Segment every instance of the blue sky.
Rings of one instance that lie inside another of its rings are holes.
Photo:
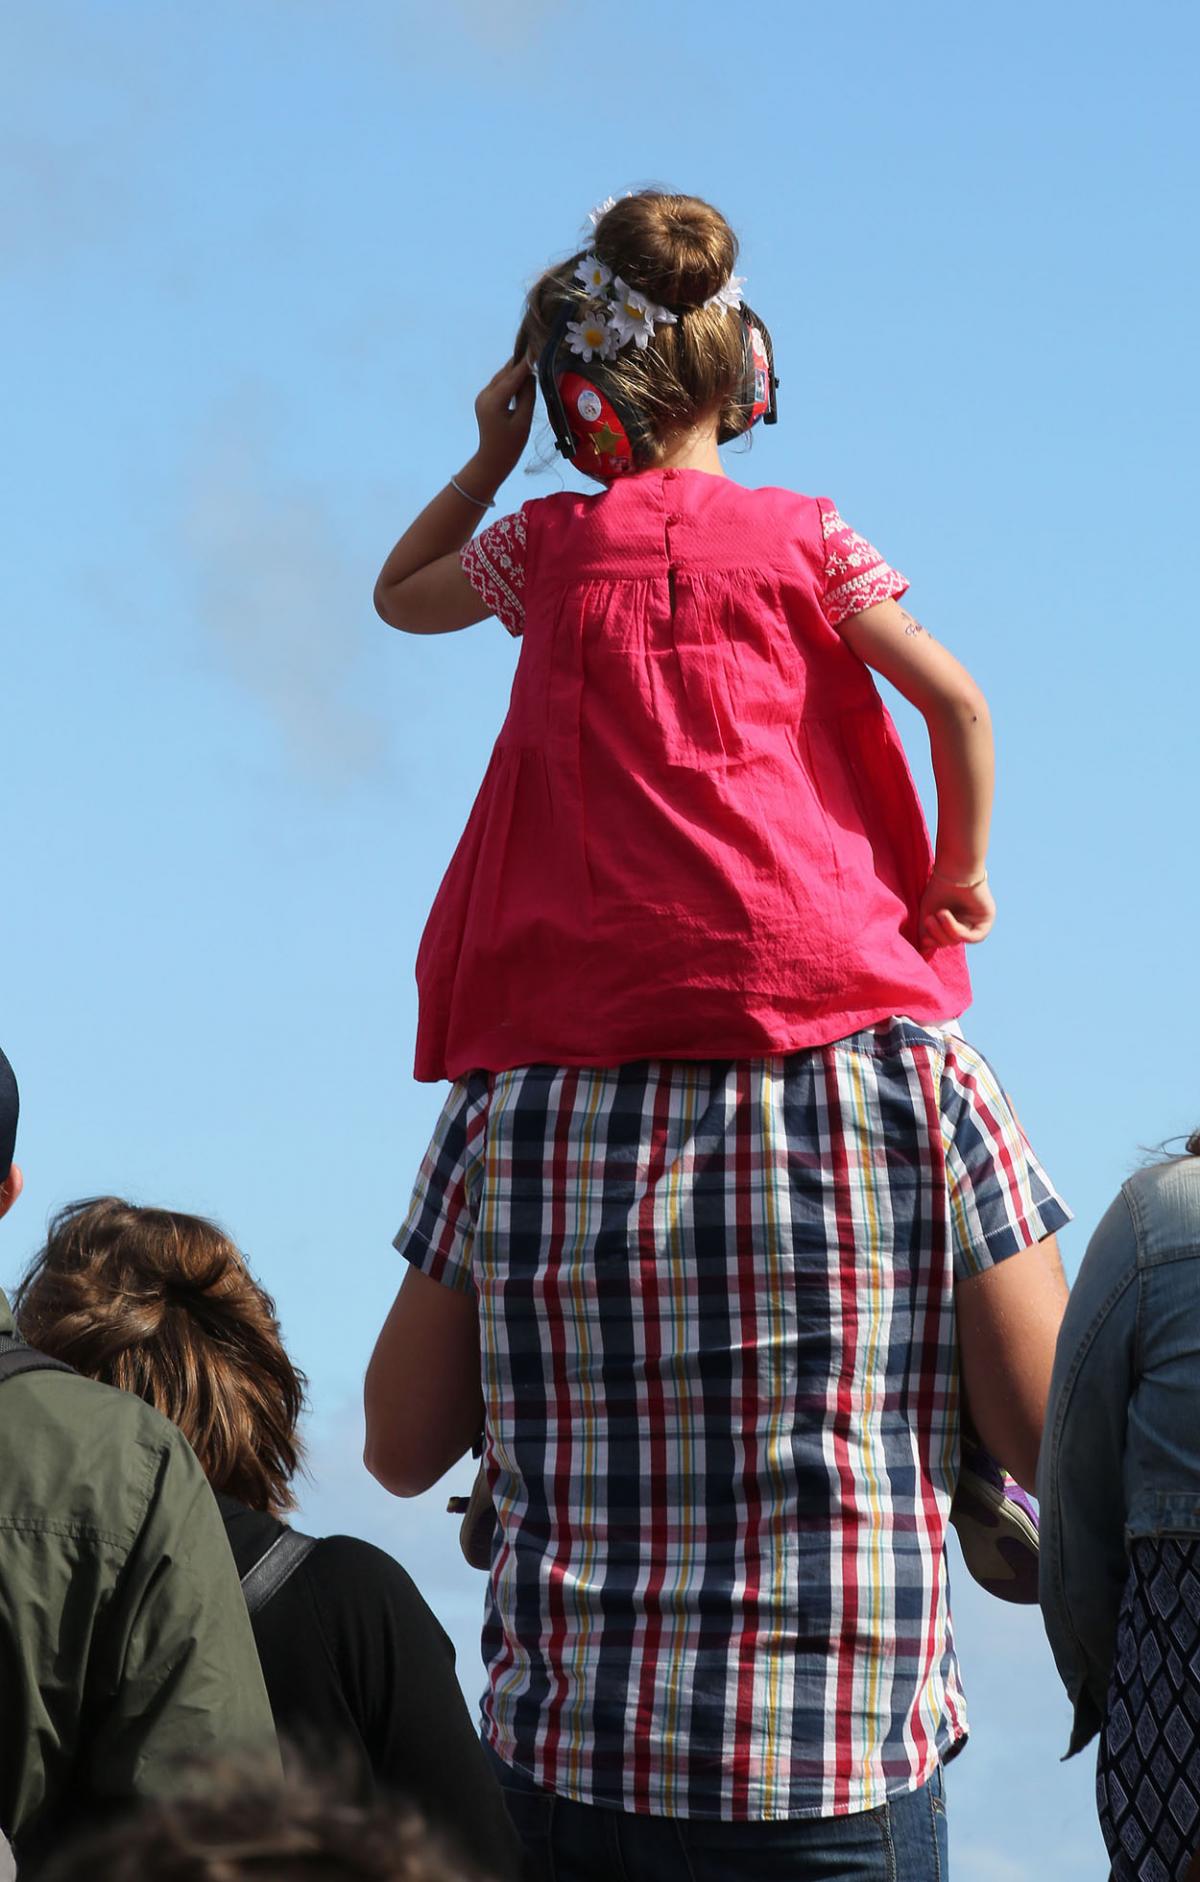
[[[524,284],[574,243],[592,203],[631,185],[658,181],[711,196],[739,230],[749,295],[774,330],[782,423],[730,462],[737,477],[825,493],[911,577],[913,606],[985,686],[999,731],[1000,781],[992,870],[1001,916],[975,967],[970,1033],[1010,1084],[1031,1137],[1079,1216],[1063,1245],[1072,1272],[1104,1203],[1147,1147],[1200,1121],[1195,1026],[1197,640],[1185,615],[1196,506],[1195,11],[1182,0],[996,9],[926,4],[587,7],[581,1],[209,0],[202,9],[138,0],[9,2],[0,6],[0,323],[8,477],[1,521],[6,628],[0,697],[6,788],[3,1042],[21,1076],[27,1198],[2,1231],[0,1279],[14,1279],[56,1204],[103,1189],[218,1215],[249,1251],[313,1385],[311,1524],[366,1532],[406,1561],[451,1629],[472,1690],[481,1585],[457,1559],[443,1489],[400,1507],[367,1483],[357,1459],[361,1367],[399,1276],[390,1247],[441,1093],[411,1082],[416,940],[504,713],[515,650],[494,623],[432,644],[390,635],[370,609],[374,573],[396,533],[472,448],[472,396],[510,347]],[[957,1875],[974,1882],[1099,1873],[1087,1759],[1059,1769],[1067,1713],[1035,1618],[978,1598],[958,1574],[956,1611],[975,1734],[949,1779]],[[516,473],[502,503],[559,487],[560,472]],[[919,724],[899,713],[919,777],[928,784]]]

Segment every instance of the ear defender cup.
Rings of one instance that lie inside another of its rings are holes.
[[[558,451],[586,474],[605,482],[635,467],[635,448],[647,434],[636,413],[629,412],[611,390],[600,385],[581,360],[572,359],[570,367],[559,367],[559,352],[572,309],[569,304],[561,309],[537,363],[537,376]]]
[[[640,417],[590,375],[583,360],[572,360],[570,367],[559,367],[559,353],[572,308],[568,303],[561,309],[537,363],[537,376],[558,451],[585,474],[605,483],[637,467],[634,452],[647,438],[647,429]],[[760,419],[769,425],[778,421],[773,349],[768,329],[754,312],[744,305],[740,312],[744,345],[744,367],[738,402],[749,418],[741,431],[722,425],[717,440],[723,445],[750,428]]]
[[[558,388],[574,444],[573,461],[578,470],[606,482],[634,468],[634,453],[625,425],[610,398],[579,371],[563,371],[558,378]]]
[[[773,346],[767,325],[745,304],[740,311],[744,344],[744,370],[738,403],[748,414],[747,423],[741,432],[724,425],[719,429],[718,442],[724,444],[741,435],[761,419],[766,425],[778,422],[776,392],[779,382],[774,370]]]

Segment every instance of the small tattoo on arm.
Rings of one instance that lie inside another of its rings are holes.
[[[901,614],[905,624],[904,631],[905,637],[911,637],[922,634],[926,631],[921,624],[905,610],[901,609]]]

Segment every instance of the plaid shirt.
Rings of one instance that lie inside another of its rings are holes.
[[[500,1756],[558,1794],[638,1812],[704,1818],[779,1819],[863,1811],[923,1782],[967,1730],[949,1619],[943,1541],[959,1453],[954,1284],[1042,1238],[1067,1220],[986,1060],[954,1035],[897,1019],[820,1049],[759,1061],[631,1064],[607,1070],[531,1067],[459,1080],[448,1097],[396,1246],[428,1275],[479,1297],[488,1468],[499,1519],[484,1634],[486,1735]]]

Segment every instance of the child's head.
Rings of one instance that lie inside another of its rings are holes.
[[[516,348],[536,362],[565,307],[573,322],[604,308],[604,302],[617,295],[616,282],[675,318],[671,323],[655,323],[648,343],[609,344],[589,360],[589,376],[639,418],[642,434],[633,441],[637,465],[653,465],[669,439],[712,419],[724,440],[747,430],[751,415],[742,401],[745,378],[745,336],[735,305],[715,298],[729,285],[737,257],[737,238],[719,211],[699,198],[645,190],[616,201],[599,217],[591,243],[539,277],[529,294]],[[583,276],[583,263],[593,257],[599,264],[600,299]]]

